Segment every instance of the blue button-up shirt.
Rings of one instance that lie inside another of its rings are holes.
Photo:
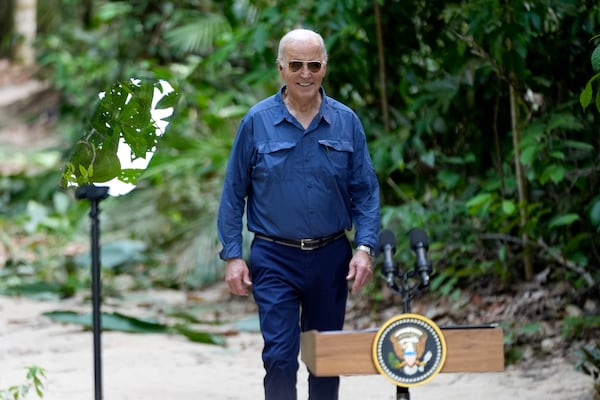
[[[306,129],[291,115],[283,102],[283,87],[279,92],[253,106],[242,120],[236,135],[228,164],[218,215],[218,233],[224,249],[219,253],[222,259],[242,257],[242,216],[247,205],[247,226],[249,231],[275,237],[291,239],[317,238],[355,227],[355,243],[376,246],[380,223],[379,198],[379,186],[368,151],[364,130],[357,116],[350,108],[331,98],[321,89],[322,101],[319,113]]]

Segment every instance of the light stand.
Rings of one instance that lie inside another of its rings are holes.
[[[66,189],[76,187],[75,197],[79,200],[86,199],[90,201],[91,209],[89,215],[91,219],[91,283],[93,310],[92,321],[93,333],[95,400],[102,400],[101,322],[101,273],[99,235],[99,203],[110,195],[117,196],[126,194],[135,188],[136,182],[148,165],[158,146],[160,137],[164,135],[177,103],[179,94],[167,81],[160,79],[150,79],[130,78],[116,83],[100,93],[94,113],[89,119],[85,135],[74,145],[72,153],[63,170],[59,185]],[[101,170],[102,174],[94,174],[94,169]],[[100,182],[100,186],[95,186],[92,182]],[[127,132],[123,131],[122,127],[128,127]]]
[[[101,277],[100,248],[99,239],[100,235],[99,222],[99,202],[108,197],[108,187],[98,187],[91,184],[78,187],[75,193],[75,197],[80,200],[85,199],[90,200],[91,238],[91,281],[93,311],[92,318],[93,335],[94,365],[95,400],[102,400],[102,374],[101,351]]]

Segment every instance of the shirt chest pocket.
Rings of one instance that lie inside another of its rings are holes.
[[[286,174],[286,165],[289,169],[289,163],[294,161],[291,159],[293,151],[296,146],[296,142],[286,141],[271,141],[267,142],[257,143],[257,149],[258,157],[253,172],[255,177],[277,176],[281,177]]]
[[[332,140],[318,140],[320,150],[324,152],[330,168],[338,172],[342,172],[345,174],[351,168],[351,164],[353,149],[352,142],[348,141]]]

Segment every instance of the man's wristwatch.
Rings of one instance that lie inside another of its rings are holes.
[[[372,260],[375,256],[375,253],[373,249],[370,246],[362,244],[360,246],[359,244],[356,248],[357,251],[363,251],[367,253]]]

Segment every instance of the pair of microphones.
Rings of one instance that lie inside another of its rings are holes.
[[[427,287],[430,282],[430,275],[432,272],[432,264],[428,258],[427,253],[429,249],[429,239],[425,231],[419,228],[414,228],[409,231],[410,248],[414,251],[416,256],[415,267],[415,272],[419,277],[421,282],[420,287]],[[389,287],[393,286],[397,268],[393,256],[396,250],[396,239],[394,233],[389,230],[384,230],[379,234],[378,252],[383,254],[383,262],[381,271]]]

